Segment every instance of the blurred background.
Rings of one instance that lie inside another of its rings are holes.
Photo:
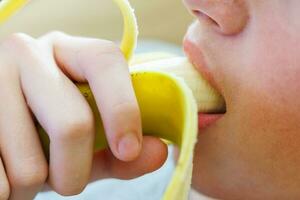
[[[54,30],[64,31],[68,34],[101,38],[117,41],[121,40],[123,28],[123,21],[120,13],[117,7],[112,0],[31,0],[29,4],[0,27],[0,41],[11,33],[20,32],[26,33],[34,37],[37,37]],[[139,36],[138,51],[140,52],[161,50],[181,54],[181,47],[182,39],[188,26],[192,22],[192,18],[185,8],[180,0],[130,0],[138,19],[139,29]],[[90,185],[83,193],[75,197],[64,198],[53,192],[41,193],[36,197],[36,200],[48,200],[52,199],[63,200],[70,199],[75,200],[90,199],[99,199],[95,194],[110,197],[105,199],[113,200],[126,199],[130,200],[137,199],[151,200],[160,199],[169,180],[172,174],[174,167],[172,151],[170,151],[169,158],[163,167],[155,172],[130,181],[110,180],[99,181]],[[112,188],[114,192],[111,192]]]
[[[70,34],[95,37],[103,38],[113,40],[120,40],[122,31],[122,19],[116,5],[114,5],[112,0],[32,0],[28,5],[14,16],[0,28],[0,39],[13,32],[24,32],[36,37],[52,30],[60,30]],[[135,10],[137,16],[140,29],[140,39],[155,39],[176,44],[181,44],[182,39],[188,25],[191,22],[192,18],[182,4],[181,0],[130,0],[131,3]]]

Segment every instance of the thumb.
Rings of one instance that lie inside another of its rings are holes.
[[[167,145],[157,138],[150,136],[144,136],[142,146],[142,150],[140,155],[134,161],[126,162],[120,160],[113,156],[113,155],[109,149],[103,150],[96,153],[94,157],[92,172],[91,177],[91,182],[100,179],[107,178],[130,179],[149,173],[156,170],[161,167],[164,163],[167,157],[168,152]]]

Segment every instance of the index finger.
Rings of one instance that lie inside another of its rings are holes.
[[[53,40],[54,53],[58,64],[67,75],[72,79],[79,82],[87,81],[89,84],[95,98],[103,123],[109,145],[114,155],[119,159],[123,161],[130,161],[136,159],[141,150],[142,134],[140,111],[137,102],[131,80],[127,63],[122,53],[118,47],[111,42],[103,40],[74,37],[59,33],[54,33],[56,39]]]

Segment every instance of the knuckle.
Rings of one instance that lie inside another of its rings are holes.
[[[18,61],[19,63],[21,58],[28,55],[28,53],[31,53],[33,49],[32,46],[35,44],[34,39],[27,35],[23,33],[13,33],[5,38],[1,43],[0,46],[1,71],[3,71],[3,69],[7,69],[13,67],[11,66],[15,66]],[[18,59],[16,59],[16,56],[18,56]]]
[[[6,181],[0,180],[0,200],[7,200],[9,197],[10,193],[10,189],[9,185]]]
[[[114,42],[106,40],[102,40],[100,44],[100,41],[95,43],[96,53],[98,49],[101,49],[100,52],[104,53],[121,54],[121,50],[120,49]]]
[[[90,48],[85,49],[98,54],[96,55],[107,54],[116,54],[121,53],[121,51],[119,47],[113,42],[108,40],[94,39],[92,39],[90,43],[90,44],[86,45]]]
[[[36,166],[32,167],[23,167],[22,169],[18,170],[18,172],[12,176],[11,181],[11,185],[14,189],[14,187],[19,188],[27,188],[32,187],[39,186],[45,183],[48,175],[48,170],[46,164],[44,165],[36,165],[36,163],[34,165]]]
[[[112,59],[118,60],[122,60],[126,61],[121,50],[114,42],[106,40],[96,39],[90,39],[89,41],[88,39],[84,47],[78,52],[77,57],[79,65],[83,67],[95,66],[94,63],[90,63],[94,61],[95,61],[98,62],[100,58],[104,63],[106,59],[114,58]]]
[[[51,31],[40,37],[39,40],[41,40],[52,41],[53,45],[55,46],[53,47],[57,46],[56,42],[53,42],[53,41],[57,41],[57,39],[60,40],[65,40],[69,38],[67,37],[71,37],[65,33],[61,31],[54,30],[52,31]]]
[[[133,102],[127,102],[125,103],[121,103],[117,104],[112,107],[112,118],[116,119],[114,120],[119,124],[118,129],[121,129],[125,127],[131,127],[136,129],[139,130],[141,125],[141,119],[140,110],[137,104]],[[126,116],[126,118],[123,117]],[[123,123],[125,122],[126,124]]]
[[[55,128],[54,133],[55,137],[63,141],[77,140],[80,139],[85,139],[89,138],[86,136],[93,134],[94,124],[94,120],[93,116],[90,112],[89,114],[77,114],[72,117],[69,117],[65,119]]]
[[[30,46],[34,43],[34,39],[28,35],[27,35],[23,33],[14,33],[10,35],[2,42],[2,47],[14,50],[18,49],[21,50],[30,48]]]
[[[11,34],[3,41],[11,43],[10,42],[16,43],[14,42],[21,42],[27,39],[29,36],[24,33],[13,33]]]
[[[40,54],[43,50],[41,46],[39,45],[35,39],[23,33],[14,33],[7,37],[3,42],[0,47],[0,50],[2,50],[7,58],[12,61],[15,65],[22,68],[23,67],[30,68],[28,69],[33,69],[41,65],[37,65],[31,63],[41,62],[43,54]],[[16,59],[16,56],[18,56],[18,59]]]
[[[124,114],[129,113],[134,116],[139,116],[140,112],[138,105],[136,102],[123,102],[116,104],[113,106],[113,110],[115,114],[119,115],[120,114]]]
[[[53,38],[60,37],[67,35],[65,33],[61,31],[54,30],[49,32],[44,36],[47,37]]]

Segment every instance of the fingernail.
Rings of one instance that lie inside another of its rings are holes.
[[[118,144],[118,152],[121,160],[126,161],[130,161],[134,159],[139,155],[140,149],[140,143],[136,135],[132,133],[127,133],[129,134],[126,134],[122,137],[121,138]]]

